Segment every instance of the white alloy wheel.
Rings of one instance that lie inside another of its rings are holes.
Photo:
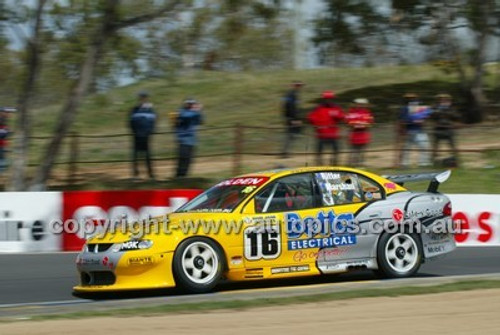
[[[419,259],[419,252],[417,243],[411,235],[404,233],[399,233],[390,237],[385,246],[385,252],[384,252],[387,263],[395,272],[402,274],[409,272],[414,268]]]
[[[219,265],[219,260],[216,251],[208,243],[197,241],[188,245],[184,251],[183,251],[181,259],[182,269],[186,277],[191,281],[197,284],[206,284],[211,282],[218,273]]]

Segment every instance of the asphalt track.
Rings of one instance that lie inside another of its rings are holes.
[[[83,299],[72,295],[72,288],[77,282],[77,275],[74,262],[76,253],[49,253],[47,254],[0,254],[0,307],[8,305],[38,303],[48,304],[88,302],[88,299]],[[463,247],[442,258],[423,264],[417,276],[421,278],[500,273],[500,247]],[[327,283],[339,283],[355,281],[372,281],[376,279],[370,271],[365,271],[335,276],[311,277],[276,281],[265,281],[246,283],[230,283],[219,285],[217,295],[226,292],[236,292],[251,289],[269,289],[277,287],[299,288],[305,285],[319,285]],[[131,292],[117,295],[92,297],[94,299],[116,299],[162,297],[166,298],[171,297],[184,298],[175,290],[163,290],[161,291]]]

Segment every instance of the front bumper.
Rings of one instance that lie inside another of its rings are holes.
[[[72,288],[76,292],[99,292],[129,290],[153,289],[175,287],[175,282],[172,271],[173,252],[154,253],[149,250],[135,250],[137,251],[117,252],[110,251],[97,253],[89,252],[83,252],[78,255],[76,262],[77,267],[80,277],[80,284]]]

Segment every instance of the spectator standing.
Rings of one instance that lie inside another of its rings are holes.
[[[7,139],[9,135],[8,120],[8,112],[6,108],[0,107],[0,172],[3,172],[7,166],[7,163],[5,153],[6,148],[7,144]]]
[[[340,137],[340,130],[338,124],[340,122],[344,119],[344,114],[341,107],[334,103],[336,97],[333,91],[324,91],[321,96],[321,102],[308,116],[308,120],[315,128],[317,141],[316,152],[316,161],[317,165],[322,165],[322,152],[325,146],[329,146],[332,148],[333,154],[330,160],[330,164],[337,165],[340,148],[338,141]]]
[[[282,158],[288,158],[290,148],[293,142],[301,131],[302,123],[300,116],[299,99],[299,93],[304,85],[304,83],[300,81],[294,81],[290,90],[286,94],[283,99],[283,111],[285,119],[286,130],[286,134],[282,154]]]
[[[439,94],[436,96],[437,102],[433,109],[431,119],[434,123],[433,134],[433,142],[432,161],[436,162],[438,155],[439,142],[443,141],[448,143],[452,151],[452,156],[449,160],[452,167],[456,167],[458,164],[458,155],[454,135],[455,122],[459,121],[459,116],[452,104],[452,97],[448,94]]]
[[[373,124],[374,120],[371,110],[369,108],[369,103],[368,99],[362,98],[358,98],[353,101],[354,104],[350,108],[346,117],[347,124],[351,127],[350,135],[351,153],[349,163],[353,166],[361,166],[363,162],[364,151],[371,140],[371,135],[368,128]]]
[[[186,176],[189,170],[194,152],[194,150],[198,142],[197,137],[198,126],[203,123],[202,105],[193,99],[187,99],[184,103],[183,107],[180,109],[176,118],[176,122],[175,126],[178,145],[178,162],[176,174],[176,177],[182,177]]]
[[[429,138],[424,129],[424,123],[431,113],[431,109],[427,106],[421,105],[417,95],[413,93],[404,94],[404,104],[401,109],[399,119],[405,133],[405,143],[402,155],[402,167],[409,167],[410,163],[410,151],[414,145],[420,150],[419,155],[419,166],[430,166],[429,151],[430,147]]]
[[[130,127],[134,136],[133,157],[133,175],[136,179],[139,175],[138,162],[140,155],[144,155],[148,172],[150,178],[154,179],[153,167],[152,166],[150,144],[150,137],[154,131],[157,117],[152,104],[149,100],[149,94],[143,91],[138,94],[139,102],[132,110],[130,116]]]

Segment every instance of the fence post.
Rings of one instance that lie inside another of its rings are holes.
[[[71,132],[69,136],[70,142],[70,147],[68,167],[67,183],[70,185],[76,183],[76,177],[78,166],[77,164],[79,156],[79,135],[75,132]]]
[[[401,166],[401,161],[403,153],[404,147],[405,135],[404,137],[403,128],[404,126],[398,121],[396,121],[394,131],[395,138],[394,147],[394,151],[395,153],[394,158],[394,162],[393,167],[396,168],[400,168]]]
[[[241,159],[243,149],[244,133],[244,129],[239,123],[235,125],[234,132],[234,142],[233,165],[233,175],[237,175],[241,173]]]

